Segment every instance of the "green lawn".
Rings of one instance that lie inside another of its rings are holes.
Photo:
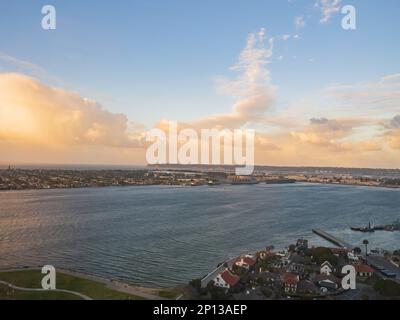
[[[56,285],[57,289],[69,290],[81,293],[97,300],[138,300],[143,298],[136,296],[123,293],[108,288],[105,284],[86,279],[73,276],[57,272],[56,281]],[[6,272],[0,272],[0,279],[16,286],[27,288],[41,288],[41,281],[44,275],[42,274],[40,270],[22,270],[24,271]],[[53,292],[28,292],[18,291],[20,292],[13,292],[17,299],[70,299],[71,295],[63,293]],[[74,299],[79,299],[79,297],[73,296]],[[2,298],[1,291],[0,292],[0,298]]]
[[[374,289],[381,294],[386,297],[400,297],[400,284],[399,284],[392,280],[386,279],[379,279],[374,285]]]

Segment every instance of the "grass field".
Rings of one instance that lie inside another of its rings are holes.
[[[57,272],[56,283],[57,289],[63,289],[81,293],[95,300],[140,300],[144,298],[124,293],[108,288],[105,284],[91,280]],[[56,292],[30,292],[11,289],[3,285],[0,285],[0,299],[44,300],[71,300],[82,299],[74,294]],[[19,287],[28,288],[41,288],[41,282],[44,275],[42,274],[40,270],[22,270],[24,271],[0,272],[0,280],[4,281]]]
[[[7,286],[0,284],[0,300],[82,300],[81,298],[75,295],[66,293],[47,291],[49,292],[30,292],[15,290],[7,287]]]

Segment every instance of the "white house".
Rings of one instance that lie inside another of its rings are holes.
[[[256,260],[255,260],[250,256],[246,256],[244,257],[240,257],[235,260],[234,263],[236,266],[244,268],[248,270],[256,264]]]
[[[325,261],[321,266],[320,273],[324,275],[329,275],[331,274],[333,270],[333,266],[327,261]]]
[[[225,269],[225,271],[217,275],[214,280],[214,285],[225,289],[229,289],[236,285],[239,282],[240,278],[232,273],[229,269]]]
[[[364,264],[360,264],[355,266],[356,270],[358,276],[363,277],[371,277],[373,275],[374,271],[370,266]]]

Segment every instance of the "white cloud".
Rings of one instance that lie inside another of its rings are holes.
[[[340,11],[340,7],[342,0],[317,0],[315,4],[315,7],[319,8],[322,14],[322,16],[320,20],[320,23],[326,23],[330,21],[331,17],[335,14]]]
[[[299,17],[295,17],[294,23],[296,28],[301,28],[305,27],[306,23],[304,17],[302,16],[297,16]]]
[[[289,40],[291,37],[291,35],[287,34],[286,34],[279,36],[278,39],[285,41]]]
[[[238,128],[250,122],[259,120],[272,104],[274,100],[277,88],[271,82],[269,69],[267,67],[273,54],[274,41],[273,37],[266,39],[266,31],[263,27],[259,32],[249,34],[246,45],[240,54],[238,62],[229,69],[240,74],[234,79],[224,77],[220,77],[218,81],[219,92],[233,97],[236,101],[232,107],[232,112],[227,114],[219,114],[210,116],[193,122],[192,125],[199,128],[211,128],[215,127],[230,128]]]
[[[59,83],[60,81],[55,77],[49,74],[45,69],[38,65],[9,55],[0,51],[0,67],[3,61],[4,69],[10,71],[14,72],[18,72],[30,75],[41,79],[45,79],[50,81]]]

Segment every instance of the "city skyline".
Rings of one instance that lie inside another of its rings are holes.
[[[0,13],[0,35],[4,40],[0,46],[0,141],[1,163],[33,163],[145,165],[145,132],[155,127],[164,128],[168,121],[178,121],[182,127],[230,129],[250,128],[256,130],[255,165],[398,168],[400,161],[400,69],[398,58],[400,47],[399,22],[395,14],[400,5],[395,1],[351,1],[339,0],[240,1],[236,3],[207,1],[197,4],[177,0],[167,2],[97,4],[95,8],[87,3],[52,1],[57,11],[57,29],[44,31],[41,27],[41,1],[25,3],[17,0]],[[343,30],[341,23],[343,16],[341,10],[344,5],[354,5],[358,24],[356,30]]]

